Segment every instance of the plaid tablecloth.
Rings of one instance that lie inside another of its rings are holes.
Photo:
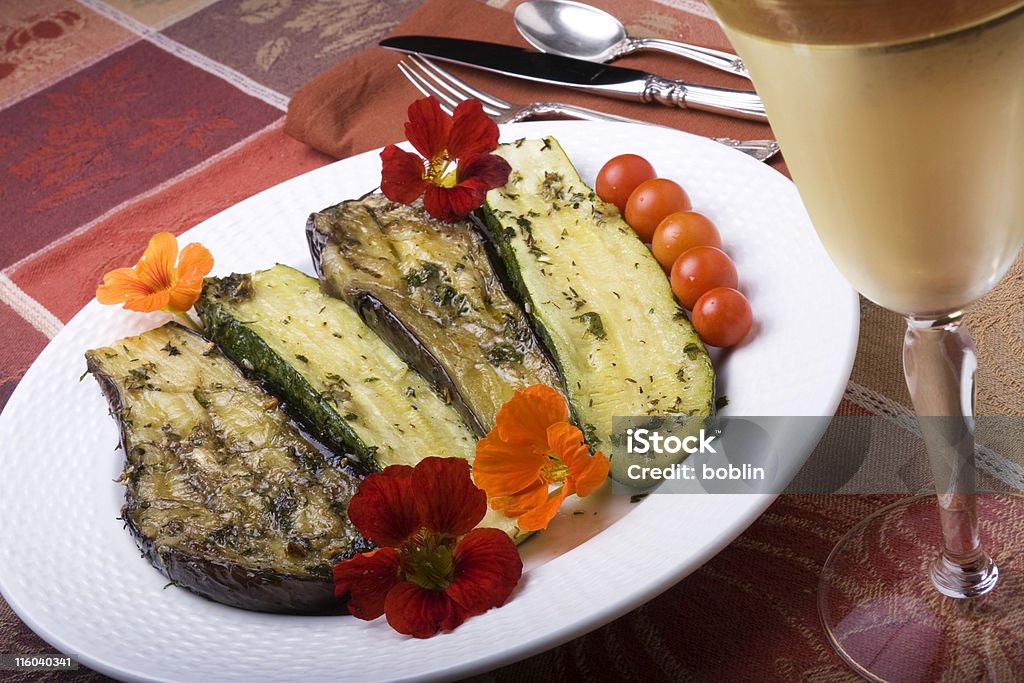
[[[158,229],[180,232],[252,194],[333,160],[282,132],[289,98],[307,80],[378,40],[421,4],[419,0],[6,0],[0,1],[0,356],[0,408],[43,347],[91,297],[104,271],[136,261],[149,236]],[[817,623],[815,593],[820,566],[842,532],[879,506],[882,498],[863,496],[783,496],[740,538],[705,566],[651,603],[584,637],[482,677],[497,681],[640,680],[652,681],[856,680],[829,648]],[[970,323],[982,356],[978,412],[1016,414],[1024,404],[1024,354],[1020,337],[1024,270],[1019,265],[972,313]],[[864,302],[858,357],[840,414],[905,414],[907,402],[900,363],[903,320]],[[600,3],[615,10],[634,34],[684,38],[707,29],[711,13],[695,0]],[[53,652],[0,601],[0,654]],[[100,675],[81,669],[73,674],[0,674],[6,680],[100,680]],[[402,120],[381,120],[383,141],[400,137]]]

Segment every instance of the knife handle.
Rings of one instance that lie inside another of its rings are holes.
[[[652,75],[645,80],[642,98],[644,102],[655,101],[663,105],[702,110],[735,117],[758,121],[767,121],[763,103],[754,91],[743,91],[684,83]]]

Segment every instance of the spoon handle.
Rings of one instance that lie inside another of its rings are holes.
[[[738,56],[730,53],[708,48],[669,40],[649,38],[637,38],[628,40],[628,52],[648,49],[662,51],[693,60],[726,72],[749,79],[749,74]]]
[[[648,75],[643,83],[642,101],[647,102],[655,101],[662,105],[702,110],[757,121],[767,121],[764,105],[757,94],[752,91],[743,91],[693,84],[667,79],[654,75]]]

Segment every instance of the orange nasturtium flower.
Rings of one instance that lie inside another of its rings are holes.
[[[473,477],[476,484],[486,492],[492,507],[517,520],[518,527],[532,532],[546,528],[566,497],[574,494],[583,497],[594,491],[608,476],[610,465],[608,458],[599,451],[592,455],[581,430],[570,423],[566,402],[558,391],[543,385],[536,385],[516,392],[499,410],[494,427],[486,437],[478,442],[473,465]]]
[[[179,258],[177,241],[173,233],[159,232],[152,237],[143,255],[134,267],[117,269],[107,273],[102,284],[96,289],[96,299],[103,304],[122,304],[125,309],[145,313],[163,310],[170,313],[183,314],[192,307],[200,295],[204,278],[213,268],[213,257],[205,247],[197,243],[190,243],[182,249]]]

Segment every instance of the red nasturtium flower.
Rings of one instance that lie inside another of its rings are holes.
[[[610,465],[608,458],[599,451],[592,455],[581,430],[570,423],[566,402],[558,391],[543,385],[536,385],[516,392],[499,410],[494,427],[486,437],[478,442],[473,467],[473,479],[486,492],[492,507],[516,519],[522,530],[534,531],[546,528],[565,498],[574,494],[583,497],[594,491],[608,476]]]
[[[192,307],[201,293],[203,279],[213,268],[213,257],[205,247],[197,243],[191,243],[181,250],[179,259],[177,240],[173,234],[161,231],[151,238],[143,255],[134,267],[117,269],[109,272],[104,276],[104,282],[97,287],[96,298],[101,304],[123,304],[124,309],[141,312],[151,312],[162,310],[172,313],[184,313]]]
[[[491,154],[497,147],[499,135],[497,125],[484,114],[481,103],[473,99],[464,101],[455,108],[453,117],[444,113],[435,99],[430,97],[414,101],[409,107],[405,131],[408,140],[420,155],[407,152],[391,144],[381,152],[382,168],[381,192],[390,200],[409,205],[422,195],[425,209],[430,215],[442,220],[451,221],[464,217],[482,204],[487,191],[505,184],[511,171],[509,164],[500,156]]]
[[[475,527],[486,514],[486,495],[472,483],[468,462],[460,458],[427,457],[414,467],[396,464],[365,478],[349,505],[348,514],[355,527],[379,548],[336,564],[333,570],[336,595],[350,594],[348,609],[352,615],[369,621],[385,614],[389,624],[400,633],[422,638],[453,629],[470,617],[504,604],[522,576],[522,562],[514,543],[501,529]]]

